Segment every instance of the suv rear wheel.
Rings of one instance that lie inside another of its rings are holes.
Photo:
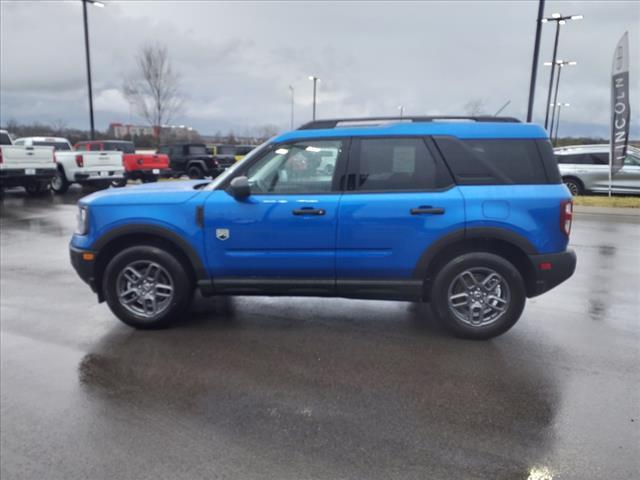
[[[112,312],[127,325],[141,329],[154,329],[168,327],[188,311],[194,290],[193,283],[184,266],[173,254],[159,247],[148,245],[129,247],[120,252],[110,261],[105,270],[103,280],[103,286],[105,298]]]
[[[514,325],[522,313],[526,298],[525,286],[521,275],[514,265],[498,255],[482,252],[464,254],[448,262],[437,274],[433,284],[431,299],[435,311],[440,321],[457,336],[473,339],[488,339],[504,333]]]

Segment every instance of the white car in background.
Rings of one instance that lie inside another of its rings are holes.
[[[574,196],[590,193],[606,193],[609,189],[609,144],[598,144],[594,145],[579,145],[560,147],[554,150],[562,180]],[[627,155],[621,169],[612,176],[612,193],[640,195],[640,149],[630,146],[627,150]]]
[[[23,186],[29,194],[40,194],[48,191],[49,185],[56,172],[56,166],[53,147],[47,146],[21,146],[13,143],[7,131],[0,129],[0,189]]]
[[[118,151],[74,151],[68,139],[57,137],[26,137],[15,140],[17,144],[28,146],[49,145],[54,147],[58,170],[51,182],[51,189],[57,194],[65,193],[73,182],[82,185],[90,185],[96,188],[108,188],[113,182],[117,183],[122,182],[125,176],[122,153]]]

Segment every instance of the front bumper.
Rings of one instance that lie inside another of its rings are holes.
[[[95,251],[80,249],[70,245],[70,259],[72,265],[82,280],[89,285],[94,292],[98,294],[95,274],[95,260],[96,256]]]
[[[563,282],[573,275],[576,267],[577,260],[575,252],[568,248],[566,251],[552,254],[530,255],[529,258],[532,264],[535,273],[529,282],[527,290],[528,297],[534,297],[546,292]]]

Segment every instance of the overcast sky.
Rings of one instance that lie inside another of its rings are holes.
[[[311,119],[312,83],[307,78],[311,73],[319,77],[318,117],[395,115],[399,104],[405,105],[405,114],[465,114],[464,107],[470,100],[482,100],[489,115],[511,100],[502,114],[525,118],[537,8],[537,2],[316,2],[113,1],[105,0],[106,8],[89,7],[89,16],[96,127],[105,130],[110,122],[143,123],[120,94],[124,76],[135,72],[135,54],[143,44],[157,42],[167,45],[174,67],[180,72],[186,101],[184,110],[172,123],[192,126],[205,135],[232,129],[238,134],[264,124],[275,124],[282,129],[289,128],[290,85],[294,86],[296,124]],[[53,1],[1,0],[0,123],[64,120],[68,126],[89,128],[81,1]],[[583,14],[584,20],[570,22],[561,28],[559,58],[578,61],[578,66],[563,69],[559,100],[572,105],[563,110],[560,135],[608,135],[611,66],[614,47],[624,31],[629,31],[631,52],[632,137],[640,138],[640,70],[640,1],[548,1],[544,13]],[[550,70],[541,63],[552,58],[554,25],[544,25],[534,120],[542,123]]]

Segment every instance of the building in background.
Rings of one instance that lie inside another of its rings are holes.
[[[107,132],[109,136],[118,139],[131,139],[134,137],[139,137],[148,136],[156,138],[162,134],[163,139],[180,140],[186,140],[190,141],[199,139],[200,135],[194,128],[182,125],[178,126],[174,125],[165,125],[161,127],[157,126],[124,124],[115,122],[110,124]]]

